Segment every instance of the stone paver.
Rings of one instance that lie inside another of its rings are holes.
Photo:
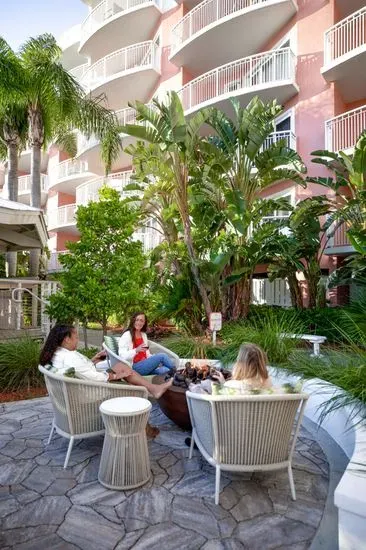
[[[128,491],[111,491],[100,485],[97,480],[103,437],[76,442],[68,470],[62,468],[68,442],[55,434],[50,446],[46,445],[52,419],[52,408],[47,397],[25,402],[4,404],[0,409],[0,548],[15,550],[100,550],[176,550],[180,549],[197,550],[264,550],[279,549],[304,550],[309,548],[321,521],[328,492],[329,467],[325,456],[314,437],[306,429],[301,429],[294,459],[294,477],[298,501],[292,502],[286,471],[246,474],[223,472],[221,478],[220,506],[214,504],[215,471],[196,450],[192,460],[188,460],[188,449],[184,443],[187,433],[174,426],[154,404],[149,422],[161,429],[157,438],[149,443],[152,477],[144,487]]]

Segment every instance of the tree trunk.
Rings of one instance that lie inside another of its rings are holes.
[[[299,286],[298,281],[296,277],[296,273],[288,273],[287,278],[289,286],[290,293],[292,306],[298,309],[303,309],[303,302],[301,290]]]
[[[321,276],[321,272],[317,258],[312,258],[308,263],[307,268],[304,272],[305,277],[307,281],[308,297],[309,302],[308,303],[309,308],[316,308],[318,290],[318,286]]]
[[[14,142],[9,143],[7,148],[8,154],[8,194],[9,200],[17,202],[18,200],[18,144]]]
[[[28,114],[30,135],[31,157],[31,206],[41,209],[41,147],[43,146],[44,138],[44,132],[42,116],[41,112],[37,109],[30,108]],[[38,277],[39,272],[40,250],[38,249],[30,251],[30,276]]]
[[[311,308],[315,308],[316,306],[317,297],[318,285],[319,278],[314,276],[313,274],[307,279],[308,295],[308,307]]]
[[[17,139],[8,142],[7,148],[8,154],[8,196],[9,200],[17,202],[18,200],[18,146]],[[6,273],[7,277],[16,277],[17,265],[17,252],[12,251],[6,254]]]
[[[83,325],[83,329],[84,347],[86,349],[88,349],[88,345],[87,330],[87,322],[84,322]]]
[[[37,208],[41,208],[41,147],[37,144],[32,145],[31,158],[31,206]]]
[[[237,320],[242,317],[246,318],[249,312],[251,297],[251,278],[244,278],[239,281],[233,285],[234,296],[233,300],[233,304],[231,318],[233,320]]]
[[[188,254],[190,259],[191,269],[194,280],[200,294],[205,311],[208,322],[212,310],[211,306],[206,289],[201,281],[197,265],[197,260],[194,249],[193,244],[190,223],[187,215],[183,221],[184,233],[184,240],[187,247]]]

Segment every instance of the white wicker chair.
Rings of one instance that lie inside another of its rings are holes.
[[[135,396],[147,398],[148,394],[147,390],[143,387],[121,384],[103,383],[72,378],[54,373],[39,365],[39,370],[44,376],[46,385],[53,408],[54,414],[51,430],[47,444],[51,442],[53,431],[70,440],[63,467],[66,468],[69,460],[74,441],[80,439],[91,437],[104,433],[104,426],[99,409],[100,404],[105,400],[116,397]]]
[[[167,354],[174,362],[176,367],[179,368],[180,362],[179,356],[167,348],[155,342],[148,340],[149,349],[152,354],[163,353]],[[117,362],[122,362],[131,366],[128,362],[120,358],[117,353],[115,353],[104,341],[103,347],[107,353],[109,362],[112,368]],[[118,348],[118,343],[119,337],[113,337],[116,341]]]
[[[216,468],[215,504],[219,504],[220,478],[221,470],[240,471],[266,471],[287,468],[291,490],[292,499],[296,501],[296,495],[291,466],[293,453],[308,394],[276,394],[228,396],[214,396],[187,392],[186,394],[193,431],[189,458],[192,457],[194,442],[206,460]]]

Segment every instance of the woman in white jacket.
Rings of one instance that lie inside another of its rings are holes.
[[[104,351],[96,354],[91,360],[77,352],[78,338],[78,333],[74,326],[68,325],[55,325],[51,330],[41,351],[40,362],[41,366],[51,365],[53,370],[60,374],[65,374],[69,369],[74,369],[76,377],[97,382],[115,381],[124,379],[131,384],[146,387],[149,392],[157,399],[171,386],[172,380],[160,385],[156,385],[149,382],[136,372],[133,371],[129,366],[122,363],[117,363],[109,373],[105,372],[98,372],[95,366],[105,355]]]
[[[129,362],[132,366],[133,370],[144,376],[152,374],[173,374],[175,370],[175,366],[171,358],[166,353],[160,353],[152,355],[149,350],[148,341],[146,333],[147,327],[147,316],[142,312],[138,312],[133,315],[130,321],[128,329],[122,335],[119,341],[118,355],[122,359]]]

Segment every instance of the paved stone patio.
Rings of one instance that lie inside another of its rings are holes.
[[[214,506],[214,471],[196,450],[192,461],[187,461],[188,449],[183,442],[188,433],[174,426],[155,404],[152,411],[151,423],[160,427],[160,435],[149,444],[152,473],[151,481],[142,488],[122,492],[105,489],[96,481],[103,439],[99,437],[78,442],[74,447],[67,471],[62,468],[68,441],[56,435],[50,445],[46,446],[52,418],[52,408],[48,398],[34,400],[0,405],[0,548],[23,550],[102,550],[176,550],[180,549],[229,550],[262,550],[279,549],[304,550],[310,547],[322,517],[328,490],[328,465],[325,455],[311,434],[302,428],[297,445],[294,463],[294,475],[298,501],[292,502],[286,471],[256,474],[238,474],[222,473],[221,482],[220,506]]]

